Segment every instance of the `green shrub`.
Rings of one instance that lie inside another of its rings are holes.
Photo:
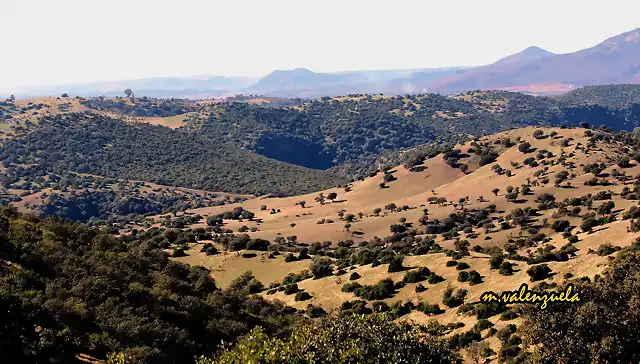
[[[474,329],[479,330],[477,331],[482,331],[489,328],[494,326],[494,324],[488,320],[486,319],[481,319],[474,325]]]
[[[403,265],[404,256],[400,255],[398,255],[393,257],[389,263],[388,270],[389,273],[397,272],[402,271],[405,269]]]
[[[319,321],[294,328],[290,336],[285,339],[267,336],[261,328],[255,329],[233,347],[225,347],[215,359],[200,358],[196,364],[277,363],[309,363],[314,362],[333,363],[450,363],[459,360],[458,354],[447,348],[444,342],[430,335],[426,336],[418,327],[409,323],[394,323],[393,316],[386,314],[376,314],[367,316],[351,315],[319,319]]]
[[[502,275],[509,276],[507,275],[512,275],[514,271],[513,268],[513,264],[509,262],[505,261],[501,264],[499,272]]]
[[[438,304],[431,304],[424,302],[420,302],[417,307],[417,310],[427,315],[438,315],[445,312],[442,310]]]
[[[454,288],[449,287],[444,291],[443,298],[443,302],[446,306],[451,308],[459,306],[463,304],[468,291],[464,289],[459,289],[454,295]]]
[[[292,284],[285,286],[284,291],[285,294],[288,295],[296,293],[299,291],[299,288],[297,284],[295,283],[293,284]]]
[[[501,255],[492,255],[490,259],[490,269],[499,269],[501,265],[504,261],[504,257]]]
[[[482,283],[483,281],[482,276],[476,271],[474,270],[469,272],[468,280],[470,285],[474,285]]]
[[[445,279],[441,276],[440,276],[433,272],[431,272],[428,277],[427,282],[430,284],[436,284],[444,281]]]
[[[295,297],[295,301],[302,301],[307,300],[312,298],[312,297],[308,292],[304,291],[300,291],[296,293]]]
[[[419,268],[419,269],[406,272],[404,277],[403,280],[404,283],[415,283],[423,281],[427,279],[427,278],[431,273],[429,269],[425,267],[424,267]]]
[[[527,273],[530,277],[532,282],[535,281],[543,280],[550,277],[552,272],[551,268],[549,268],[547,264],[542,264],[531,267],[527,271]]]
[[[599,246],[598,250],[596,252],[597,255],[602,256],[606,256],[614,253],[621,249],[621,248],[617,246],[613,246],[611,243],[607,243]]]

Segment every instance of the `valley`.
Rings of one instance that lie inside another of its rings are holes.
[[[141,1],[1,0],[2,64],[0,68],[0,364],[525,364],[640,363],[640,30],[637,19],[640,2],[614,0],[606,3],[541,1],[525,5],[506,1],[485,2],[399,1],[392,4],[326,0],[321,3],[274,1]]]
[[[76,311],[60,311],[78,344],[56,355],[100,362],[147,362],[183,358],[184,352],[202,356],[200,364],[223,362],[227,356],[253,358],[241,345],[254,345],[253,338],[271,335],[269,340],[298,337],[291,345],[309,347],[299,330],[320,330],[318,336],[360,320],[365,329],[376,319],[390,331],[406,324],[427,335],[430,349],[446,362],[521,362],[542,354],[551,358],[564,342],[546,340],[541,330],[548,330],[539,310],[528,304],[501,305],[480,302],[482,293],[516,290],[525,282],[536,292],[559,291],[571,282],[584,300],[592,302],[603,278],[613,280],[608,286],[617,287],[623,277],[610,275],[616,268],[639,256],[640,140],[634,128],[638,125],[637,87],[624,85],[582,88],[560,97],[539,97],[504,91],[473,91],[449,97],[431,94],[392,97],[354,94],[342,97],[301,100],[240,98],[233,101],[193,101],[173,99],[61,98],[2,103],[4,131],[1,149],[3,200],[0,222],[8,227],[0,245],[4,288],[23,303],[26,286],[8,289],[13,276],[32,272],[41,287],[56,285],[39,259],[63,272],[90,255],[94,273],[86,273],[86,282],[64,272],[65,293],[85,309],[83,321],[72,321]],[[124,325],[152,318],[164,326],[148,328],[151,336],[130,334],[110,326],[113,321]],[[109,291],[103,296],[83,291],[105,279],[127,282],[123,291]],[[108,315],[115,299],[128,310],[139,306],[138,295],[154,308],[115,318]],[[567,309],[576,317],[586,314],[567,303],[550,303],[544,312],[560,320]],[[52,292],[39,291],[34,310],[49,316]],[[155,337],[180,331],[190,339],[166,346]],[[22,317],[59,333],[61,321],[55,317],[42,319]],[[213,357],[219,339],[239,342]],[[58,222],[49,216],[56,216],[88,225]],[[109,270],[125,262],[137,262],[130,268]],[[65,251],[69,258],[60,261],[54,251]],[[123,277],[128,269],[143,269]],[[41,250],[53,243],[55,250]],[[414,337],[406,345],[418,345]]]

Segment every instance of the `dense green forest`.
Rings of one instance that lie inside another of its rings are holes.
[[[557,97],[563,104],[572,105],[590,105],[613,106],[622,106],[634,104],[640,104],[640,85],[636,84],[629,84],[627,85],[600,85],[586,86]]]
[[[353,177],[366,175],[380,166],[370,163],[383,154],[417,146],[428,142],[451,143],[462,141],[470,135],[485,135],[516,127],[531,125],[577,125],[582,122],[607,126],[615,130],[630,130],[640,124],[640,105],[599,106],[576,102],[580,96],[562,101],[503,91],[476,91],[454,97],[447,97],[434,94],[376,97],[369,95],[352,95],[346,98],[324,98],[308,102],[298,107],[270,108],[244,103],[231,103],[211,105],[202,108],[191,117],[185,129],[208,135],[281,161],[317,169],[333,168]]]
[[[150,363],[190,362],[197,355],[212,355],[222,340],[232,340],[259,325],[271,333],[282,333],[290,324],[301,319],[293,309],[252,296],[241,282],[229,290],[218,289],[208,270],[170,261],[167,254],[158,248],[159,239],[154,239],[153,235],[141,236],[133,240],[121,241],[94,228],[60,222],[50,218],[40,220],[32,216],[23,216],[6,207],[0,210],[0,348],[4,361],[31,363],[72,363],[76,354],[85,353],[104,358],[111,352],[121,351]]]
[[[225,200],[223,199],[215,200],[209,196],[194,195],[171,193],[151,193],[145,194],[129,189],[117,189],[113,190],[82,190],[69,194],[53,193],[39,205],[33,205],[40,214],[58,216],[81,222],[110,220],[122,217],[124,221],[130,220],[138,216],[154,215],[182,211],[197,208],[222,205],[226,203],[238,202],[244,200],[239,198]]]
[[[28,167],[14,169],[15,177],[44,176],[51,173],[62,174],[68,171],[108,177],[146,181],[166,185],[174,185],[211,191],[223,191],[259,194],[294,194],[315,191],[342,183],[341,179],[327,172],[309,169],[277,161],[222,143],[216,138],[178,131],[142,123],[130,124],[117,120],[89,114],[73,114],[40,119],[40,126],[23,137],[6,141],[0,153],[0,158],[6,167],[24,165]]]

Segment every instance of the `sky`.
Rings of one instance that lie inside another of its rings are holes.
[[[390,1],[370,0],[253,0],[171,0],[0,0],[0,91],[36,86],[165,76],[214,75],[259,77],[277,69],[307,68],[317,72],[484,65],[533,45],[558,53],[567,53],[593,46],[609,37],[640,27],[640,0],[536,0],[455,0]]]

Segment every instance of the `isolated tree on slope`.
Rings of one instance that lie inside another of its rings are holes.
[[[135,98],[135,96],[132,90],[130,89],[125,89],[124,92],[127,98],[132,102],[134,102]]]

